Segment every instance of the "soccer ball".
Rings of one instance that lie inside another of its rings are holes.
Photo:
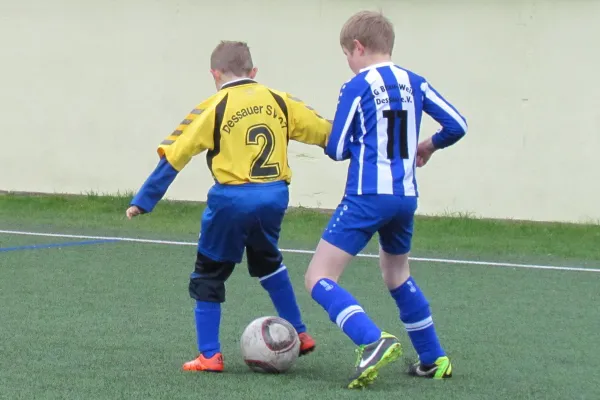
[[[294,327],[287,321],[279,317],[268,316],[255,319],[245,329],[241,338],[241,350],[244,361],[252,371],[276,374],[285,372],[290,369],[299,356],[300,346],[300,341],[297,333]]]

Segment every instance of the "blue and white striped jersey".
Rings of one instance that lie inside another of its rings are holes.
[[[415,174],[417,149],[421,119],[424,111],[443,126],[432,138],[435,148],[442,148],[452,145],[463,137],[467,130],[467,122],[455,108],[451,105],[420,76],[395,65],[391,61],[366,67],[342,87],[330,137],[325,152],[331,158],[338,161],[350,159],[346,188],[346,194],[388,194],[410,196],[418,196]]]

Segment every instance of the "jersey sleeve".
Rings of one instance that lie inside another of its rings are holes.
[[[421,89],[423,93],[423,111],[429,115],[443,127],[438,132],[433,135],[432,139],[433,145],[437,148],[444,148],[452,145],[461,139],[466,133],[468,129],[466,119],[432,87],[426,82],[421,83]]]
[[[328,137],[331,131],[332,123],[320,115],[311,107],[307,105],[299,99],[288,94],[287,97],[290,119],[289,133],[290,139],[298,141],[303,143],[315,145],[325,148]]]
[[[157,166],[150,176],[147,179],[130,203],[130,205],[135,206],[141,209],[143,213],[148,213],[152,212],[156,205],[164,196],[169,187],[176,177],[178,173],[163,156],[160,160]]]
[[[355,82],[351,80],[342,86],[340,91],[338,103],[329,140],[324,152],[335,161],[347,160],[350,156],[349,148],[353,134],[352,129],[352,123],[360,103],[361,99],[361,93]]]
[[[195,107],[171,134],[160,143],[157,150],[159,157],[165,157],[169,163],[175,170],[180,171],[188,164],[192,157],[200,153],[205,150],[210,150],[214,148],[215,105],[218,101],[217,96],[214,96]]]

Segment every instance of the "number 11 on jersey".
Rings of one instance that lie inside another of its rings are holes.
[[[388,125],[387,134],[388,138],[387,151],[387,155],[390,160],[394,158],[395,142],[397,128],[399,125],[399,135],[400,141],[399,145],[400,157],[402,159],[409,159],[407,134],[408,128],[407,122],[408,112],[405,110],[383,110],[383,117],[388,120]]]

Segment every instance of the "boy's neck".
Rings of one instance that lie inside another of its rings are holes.
[[[230,75],[232,76],[223,76],[223,78],[220,83],[220,88],[230,83],[243,80],[249,80],[253,79],[248,76],[236,76]]]
[[[391,55],[389,54],[381,54],[377,53],[379,54],[369,54],[365,55],[364,62],[364,67],[362,68],[367,68],[372,66],[375,65],[392,61],[391,59]]]

